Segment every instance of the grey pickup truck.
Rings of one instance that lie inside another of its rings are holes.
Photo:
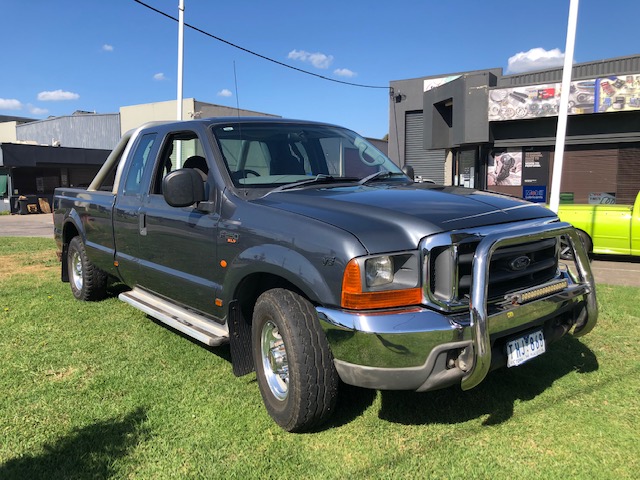
[[[103,299],[110,279],[129,287],[119,298],[180,332],[212,347],[229,342],[234,373],[239,376],[255,371],[267,412],[287,431],[309,431],[328,419],[335,409],[340,382],[370,389],[427,391],[455,385],[466,390],[478,385],[494,367],[515,367],[540,354],[569,331],[578,336],[590,332],[597,320],[595,289],[588,258],[576,231],[547,209],[518,199],[470,189],[415,182],[367,140],[347,129],[322,123],[253,117],[200,119],[184,122],[147,124],[124,135],[88,189],[58,188],[54,200],[54,231],[61,263],[61,276],[78,300]],[[574,251],[570,265],[559,260],[560,239]]]

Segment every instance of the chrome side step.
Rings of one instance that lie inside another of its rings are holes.
[[[136,288],[130,291],[121,293],[118,298],[154,318],[200,342],[210,346],[216,346],[228,343],[229,339],[228,327],[214,323],[202,316],[172,304],[150,293]]]

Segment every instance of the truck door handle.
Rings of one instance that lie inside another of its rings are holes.
[[[140,235],[145,236],[147,235],[146,214],[140,212],[139,217],[139,231]]]

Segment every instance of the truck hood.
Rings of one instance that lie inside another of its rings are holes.
[[[295,213],[318,220],[350,232],[355,235],[370,253],[416,249],[422,237],[446,231],[541,218],[554,218],[555,214],[546,208],[512,197],[459,187],[446,187],[427,184],[417,184],[394,186],[387,184],[378,185],[306,188],[271,193],[253,202]]]

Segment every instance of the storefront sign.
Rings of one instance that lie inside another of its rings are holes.
[[[616,193],[596,192],[589,193],[588,202],[590,204],[616,204]]]
[[[571,82],[568,106],[568,114],[584,114],[633,110],[640,110],[640,74],[608,77]],[[488,121],[499,121],[538,118],[558,115],[561,89],[561,83],[532,85],[510,88],[490,89],[488,101]]]
[[[423,87],[423,91],[425,92],[450,82],[461,77],[461,75],[455,75],[451,76],[428,79],[424,80]]]
[[[640,109],[640,75],[625,75],[627,76],[601,78],[597,80],[596,97],[595,102],[596,108],[596,112],[610,112],[636,110]]]
[[[547,193],[547,186],[523,186],[523,198],[528,201],[538,203],[546,203]]]
[[[545,151],[524,151],[523,185],[547,185],[549,180],[549,152]]]

